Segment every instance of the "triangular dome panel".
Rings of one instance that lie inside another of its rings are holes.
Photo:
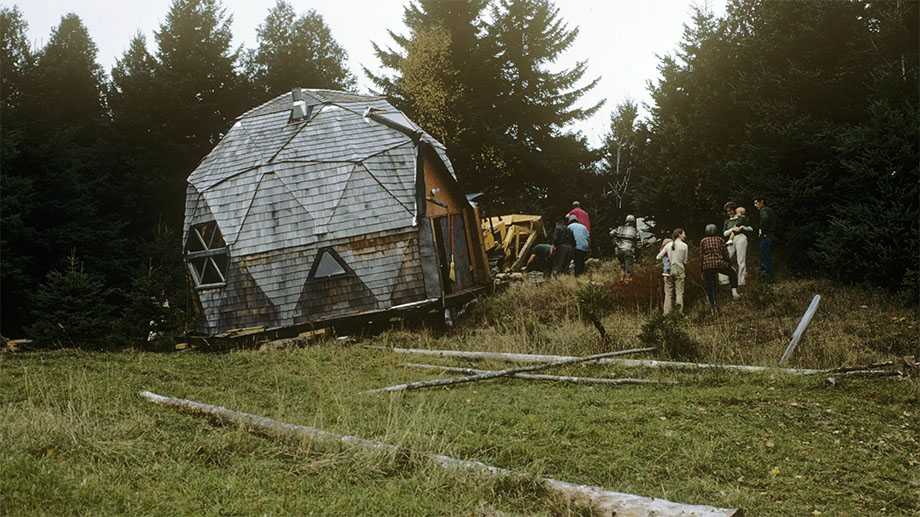
[[[411,223],[413,214],[382,187],[380,183],[363,167],[357,167],[352,173],[332,214],[326,223],[325,228],[330,238],[343,238],[385,230],[400,226],[401,223]]]
[[[288,247],[311,244],[316,241],[313,217],[294,197],[275,173],[269,172],[263,175],[239,232],[234,250],[236,255],[244,255]]]
[[[252,203],[254,195],[262,177],[263,173],[261,168],[257,168],[232,177],[216,185],[202,194],[212,208],[214,215],[220,226],[226,242],[232,244],[236,241],[244,218]]]

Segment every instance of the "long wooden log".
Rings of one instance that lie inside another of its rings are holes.
[[[816,312],[821,299],[820,295],[816,294],[812,300],[798,324],[790,341],[780,359],[779,364],[783,364],[787,362],[803,337],[812,319]]]
[[[569,500],[578,503],[586,502],[602,515],[657,516],[667,517],[671,516],[726,517],[741,515],[739,510],[701,505],[684,504],[661,499],[610,491],[597,486],[576,484],[549,478],[542,479],[547,488]],[[307,438],[312,440],[336,443],[372,450],[396,452],[400,449],[396,446],[348,435],[341,435],[315,428],[283,422],[265,417],[185,399],[179,399],[160,395],[147,391],[141,391],[140,396],[154,403],[179,409],[198,415],[208,416],[223,422],[233,423],[283,437]],[[423,455],[439,467],[451,470],[471,471],[488,476],[497,477],[514,475],[512,471],[475,461],[458,459],[438,454]]]
[[[654,347],[632,349],[591,355],[583,357],[579,357],[523,367],[514,368],[478,374],[460,378],[445,378],[414,382],[390,386],[373,390],[365,391],[366,394],[382,393],[414,390],[476,382],[497,378],[511,376],[515,374],[539,371],[557,367],[589,362],[614,356],[655,351]]]
[[[899,377],[903,375],[899,370],[885,369],[883,370],[853,370],[834,374],[834,376],[841,377]]]
[[[595,361],[600,364],[611,364],[628,367],[664,368],[683,369],[714,369],[753,373],[771,372],[801,375],[824,373],[824,370],[782,368],[742,365],[732,365],[697,363],[667,361],[612,358],[608,358]],[[442,357],[501,361],[517,363],[528,363],[547,362],[570,359],[574,356],[507,353],[480,351],[437,350],[427,349],[403,348],[382,348],[396,353]]]
[[[565,376],[560,376],[541,374],[535,374],[520,373],[511,376],[516,378],[555,382],[560,382],[591,385],[591,384],[614,385],[639,384],[666,384],[671,385],[679,383],[673,381],[659,381],[646,379],[630,378],[600,378]],[[455,367],[413,363],[405,363],[404,367],[420,369],[437,370],[446,372],[459,373],[466,375],[472,375],[494,371],[469,368]]]
[[[883,362],[875,363],[860,366],[842,367],[822,371],[822,373],[831,374],[836,374],[852,372],[875,370],[880,368],[891,367],[895,366],[895,361],[887,361]]]

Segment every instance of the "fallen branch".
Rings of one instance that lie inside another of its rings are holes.
[[[849,367],[843,367],[821,371],[824,374],[830,374],[833,376],[826,379],[829,384],[836,384],[836,380],[835,376],[840,377],[850,376],[879,377],[909,377],[917,375],[920,371],[920,366],[912,356],[904,356],[896,360],[880,362],[866,365]]]
[[[740,365],[728,365],[648,360],[608,358],[597,360],[597,364],[611,364],[628,367],[664,368],[685,369],[714,369],[754,373],[771,372],[801,375],[824,373],[823,370],[782,368]],[[455,358],[488,360],[523,363],[550,362],[575,358],[570,356],[506,353],[478,351],[466,351],[442,350],[394,348],[379,348],[401,354],[408,354]]]
[[[875,363],[867,365],[848,367],[843,367],[821,371],[821,373],[830,374],[842,374],[875,370],[886,367],[891,367],[895,365],[895,361],[887,361],[883,362]]]
[[[559,376],[540,374],[533,374],[522,373],[511,375],[515,378],[556,382],[563,382],[577,384],[584,384],[588,385],[592,384],[615,385],[638,384],[667,384],[671,385],[679,383],[673,381],[659,381],[646,379],[628,378],[597,378],[566,376]],[[484,370],[467,368],[411,363],[405,363],[404,367],[420,369],[439,370],[446,372],[459,373],[470,375],[493,372],[493,370]]]
[[[599,318],[592,314],[588,314],[587,316],[590,321],[596,329],[600,335],[602,342],[606,344],[610,344],[610,339],[604,327]]]
[[[609,491],[597,486],[583,485],[545,478],[545,486],[568,500],[577,503],[586,502],[602,515],[672,516],[725,517],[740,515],[738,509],[720,508],[710,506],[682,504],[661,499]],[[315,428],[282,422],[268,418],[189,400],[172,398],[142,390],[140,396],[154,403],[176,408],[199,415],[209,416],[221,421],[235,424],[281,436],[303,438],[360,447],[365,449],[398,452],[399,447],[353,436],[335,434]],[[477,472],[484,475],[497,477],[514,475],[512,471],[475,461],[457,459],[442,455],[426,454],[426,458],[445,469]]]
[[[428,380],[396,385],[367,391],[364,393],[369,394],[414,390],[474,382],[503,377],[511,376],[520,373],[533,372],[558,367],[594,361],[605,358],[629,354],[649,352],[657,350],[653,347],[595,354],[590,356],[572,358],[530,366],[509,369],[478,374],[460,378],[449,378]]]
[[[816,312],[821,299],[820,295],[816,294],[812,300],[798,324],[791,339],[778,364],[783,364],[789,359],[803,337],[812,319]]]
[[[902,373],[897,370],[883,369],[885,370],[856,370],[838,373],[834,375],[840,377],[889,377],[902,376]]]
[[[889,379],[894,378],[902,378],[906,375],[900,371],[896,370],[853,370],[850,371],[838,373],[825,379],[826,383],[832,386],[836,386],[838,383],[838,379],[844,377],[881,378],[885,378]]]

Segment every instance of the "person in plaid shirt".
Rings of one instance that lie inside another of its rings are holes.
[[[710,306],[714,311],[718,310],[716,299],[717,280],[720,273],[729,276],[733,299],[739,299],[740,295],[737,290],[738,285],[736,272],[731,266],[730,258],[724,241],[719,235],[718,227],[712,223],[705,227],[706,236],[700,241],[700,250],[703,280],[707,296]]]

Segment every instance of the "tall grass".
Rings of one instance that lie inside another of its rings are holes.
[[[679,501],[741,507],[753,515],[917,514],[920,510],[916,470],[920,462],[920,385],[915,381],[853,380],[831,388],[822,379],[715,372],[631,371],[627,374],[680,382],[678,386],[588,387],[506,380],[386,397],[362,396],[361,391],[422,378],[425,374],[400,367],[406,356],[342,345],[330,338],[311,347],[209,354],[90,353],[86,352],[0,353],[0,514],[21,515],[227,514],[454,515],[513,513],[581,514],[585,511],[550,496],[534,479],[545,476]],[[744,301],[726,304],[720,316],[710,316],[694,293],[687,308],[686,334],[695,341],[702,361],[774,365],[813,292],[824,296],[819,312],[793,360],[794,366],[823,367],[870,362],[914,349],[918,326],[916,314],[878,293],[807,280],[787,280],[767,289],[749,285]],[[520,284],[484,301],[451,332],[394,330],[359,342],[370,344],[583,355],[605,349],[596,331],[581,316],[577,291],[588,280],[611,290],[602,323],[620,346],[636,346],[643,326],[657,314],[657,273],[646,269],[627,287],[608,263],[584,279],[560,278],[538,285]],[[345,434],[351,434],[396,445],[396,452],[369,452],[297,440],[275,440],[147,404],[135,395],[142,388]],[[502,480],[444,471],[421,459],[422,452],[483,461],[522,473]],[[626,369],[595,365],[559,370],[585,376],[625,376]]]
[[[902,306],[882,293],[815,280],[791,279],[768,285],[760,284],[754,276],[744,290],[742,301],[731,301],[726,288],[720,294],[721,313],[713,315],[708,311],[695,265],[691,263],[686,286],[687,333],[699,346],[699,361],[761,365],[775,365],[782,355],[801,316],[814,294],[822,294],[821,305],[791,363],[805,368],[827,368],[848,364],[870,363],[895,355],[920,354],[916,337],[920,332],[920,319],[915,308]],[[524,353],[587,354],[602,351],[605,347],[598,334],[582,315],[578,300],[579,287],[589,282],[609,291],[601,321],[614,342],[624,347],[637,345],[643,325],[659,315],[662,298],[662,278],[654,267],[640,268],[630,283],[622,283],[617,267],[610,263],[603,264],[580,279],[566,276],[539,283],[520,283],[484,300],[473,309],[457,329],[445,335],[391,333],[384,338],[393,345],[410,342],[415,346],[434,348],[486,350]]]

